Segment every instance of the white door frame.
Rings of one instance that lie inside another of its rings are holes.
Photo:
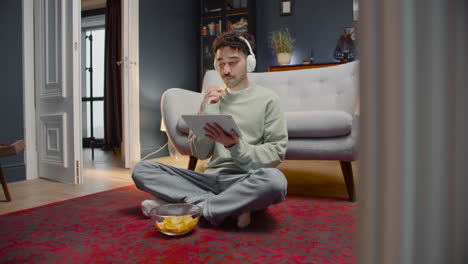
[[[38,178],[38,164],[36,142],[35,108],[34,59],[34,0],[22,0],[22,12],[23,26],[22,30],[23,40],[22,46],[23,54],[23,96],[24,118],[24,131],[25,151],[24,155],[26,174],[26,180]]]
[[[123,77],[122,82],[123,94],[122,98],[123,102],[123,113],[122,132],[123,138],[122,147],[125,164],[125,168],[133,168],[136,163],[141,159],[140,129],[139,90],[139,0],[122,0],[122,29],[123,71]]]
[[[73,140],[74,144],[74,155],[76,160],[74,165],[75,167],[75,184],[79,184],[83,183],[83,176],[82,171],[83,171],[82,138],[82,112],[81,107],[82,103],[81,100],[82,96],[81,92],[82,88],[81,81],[81,0],[76,1],[72,1],[73,9],[72,19],[73,51],[72,61],[73,65],[73,80],[77,80],[73,82],[73,96],[74,100],[73,109],[73,125],[74,131],[73,135],[75,135]]]
[[[139,0],[124,0],[122,5],[123,21],[123,55],[125,66],[122,78],[123,88],[123,141],[122,146],[126,169],[130,167],[140,160],[140,136],[139,113],[139,75],[138,64],[139,66],[138,12]],[[22,30],[23,40],[23,97],[24,119],[25,159],[26,179],[29,180],[38,178],[38,155],[36,145],[35,98],[34,69],[34,0],[22,0],[22,14],[23,26]],[[79,67],[81,52],[81,41],[80,37],[81,27],[81,13],[73,14],[73,23],[74,49],[78,49],[79,53],[74,53],[73,62],[80,71]],[[79,114],[80,118],[75,118],[74,125],[74,130],[81,130],[81,97],[75,95],[80,93],[81,88],[79,83],[74,83],[74,92],[75,100],[79,100],[74,111]],[[77,137],[74,140],[75,144],[81,144],[82,139]],[[81,6],[80,1],[73,1],[73,4]],[[81,156],[82,147],[74,151],[79,151]],[[81,80],[77,76],[73,76],[75,80]],[[79,166],[81,171],[82,164],[73,164]],[[75,8],[78,12],[81,8]]]

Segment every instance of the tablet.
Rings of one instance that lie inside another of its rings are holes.
[[[183,118],[187,125],[193,132],[197,136],[201,137],[205,137],[206,133],[204,129],[206,123],[218,123],[224,131],[228,134],[230,134],[231,129],[234,129],[240,138],[242,137],[240,131],[231,115],[182,115],[181,117]]]

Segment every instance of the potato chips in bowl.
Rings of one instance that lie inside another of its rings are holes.
[[[167,204],[159,206],[150,211],[151,218],[156,228],[161,232],[167,235],[173,236],[182,235],[187,233],[193,230],[197,224],[202,213],[202,208],[196,205],[190,204],[183,203],[179,204]]]

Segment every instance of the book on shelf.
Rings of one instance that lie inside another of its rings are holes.
[[[228,30],[230,30],[238,32],[248,32],[248,20],[244,18],[240,18],[239,22],[233,23],[230,21],[229,20],[230,24],[228,27]]]
[[[221,8],[214,8],[216,9],[212,9],[206,10],[207,13],[218,12],[222,10]]]

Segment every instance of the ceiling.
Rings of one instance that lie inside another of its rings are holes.
[[[81,0],[82,9],[81,10],[83,11],[96,9],[105,8],[106,4],[106,0]]]

